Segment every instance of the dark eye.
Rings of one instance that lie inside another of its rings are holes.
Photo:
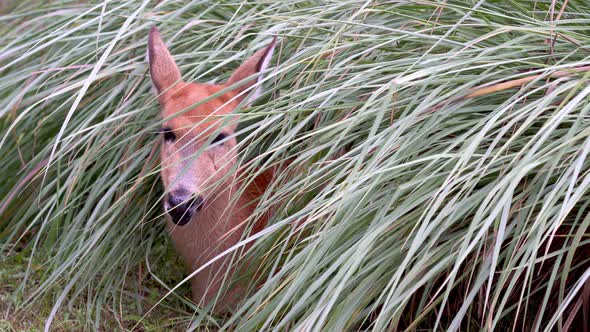
[[[218,143],[219,142],[227,138],[228,136],[228,135],[224,133],[221,133],[219,134],[215,137],[211,143],[212,144]]]
[[[161,129],[161,134],[162,132],[165,141],[168,142],[172,142],[176,140],[176,136],[173,131],[169,128],[167,127],[165,127]]]

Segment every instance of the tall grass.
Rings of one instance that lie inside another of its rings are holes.
[[[38,302],[50,303],[44,318],[47,329],[68,306],[83,307],[87,329],[100,329],[105,316],[145,315],[174,306],[177,329],[211,326],[242,330],[343,330],[347,329],[564,330],[590,323],[590,214],[590,124],[589,105],[590,5],[575,1],[166,1],[24,1],[0,16],[0,211],[0,247],[5,265],[16,255],[26,260],[14,294],[18,312],[25,312]],[[257,262],[249,268],[256,285],[237,311],[229,317],[216,317],[186,301],[186,279],[167,275],[170,264],[158,173],[160,117],[156,98],[151,91],[145,56],[147,31],[157,24],[188,81],[222,82],[244,58],[278,35],[279,43],[271,70],[265,72],[265,93],[255,106],[242,112],[240,137],[241,165],[251,175],[288,161],[293,168],[277,177],[259,204],[256,215],[273,210],[271,221],[262,233],[247,238],[229,255],[240,254],[240,245],[256,240],[248,255]],[[157,298],[145,305],[148,287],[158,288]]]

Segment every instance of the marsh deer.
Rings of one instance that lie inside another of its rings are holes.
[[[273,54],[276,38],[267,46],[254,54],[235,70],[226,83],[217,85],[184,82],[174,60],[155,26],[150,30],[148,45],[148,57],[151,79],[157,92],[163,119],[161,157],[161,175],[165,189],[164,206],[167,216],[167,228],[177,250],[191,273],[216,256],[240,241],[246,222],[257,206],[253,203],[264,193],[272,176],[268,171],[242,187],[242,182],[234,180],[241,175],[227,176],[237,162],[236,141],[234,136],[236,125],[222,121],[234,112],[240,103],[248,105],[251,100],[260,94],[259,78],[246,79],[266,69]],[[221,259],[191,278],[192,298],[196,303],[207,305],[216,297],[226,273],[230,270],[228,259]],[[222,310],[229,310],[242,297],[237,288],[216,299]],[[233,85],[239,86],[198,105],[194,105]],[[259,231],[266,222],[263,217],[254,224],[253,232]]]

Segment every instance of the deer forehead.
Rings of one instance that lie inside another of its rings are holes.
[[[194,83],[189,83],[184,85],[162,102],[163,117],[166,119],[163,125],[176,131],[189,132],[194,134],[206,132],[215,131],[219,125],[217,123],[221,122],[227,115],[231,114],[238,104],[233,92],[230,92],[210,98],[225,87],[218,85],[210,85]]]
[[[238,100],[234,96],[234,92],[229,92],[213,97],[215,94],[220,92],[224,87],[220,85],[212,85],[193,83],[185,83],[178,89],[171,94],[167,99],[162,101],[162,108],[164,118],[174,117],[179,112],[178,117],[203,118],[216,115],[223,115],[231,113],[238,104]]]

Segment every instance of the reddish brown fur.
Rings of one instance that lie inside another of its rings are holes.
[[[225,85],[212,85],[182,82],[177,66],[155,28],[150,31],[148,51],[152,80],[158,92],[165,126],[177,136],[175,142],[162,142],[162,179],[167,193],[181,187],[205,198],[205,203],[201,211],[195,214],[186,225],[178,226],[168,218],[167,227],[177,250],[182,257],[191,273],[197,270],[212,259],[238,243],[242,236],[248,219],[253,213],[258,199],[265,191],[272,177],[271,172],[265,172],[244,188],[236,178],[224,178],[237,160],[235,137],[220,146],[208,148],[204,146],[211,136],[221,130],[234,133],[236,124],[223,126],[222,120],[232,114],[244,97],[239,95],[257,82],[253,79],[246,84],[195,107],[193,105],[258,72],[268,62],[274,47],[274,41],[266,48],[256,53],[237,69]],[[206,306],[217,295],[225,275],[235,270],[228,267],[231,253],[226,258],[218,260],[191,278],[193,301]],[[216,300],[217,311],[230,310],[241,297],[242,287],[235,287]],[[260,231],[267,221],[262,217],[255,221],[254,232]],[[237,178],[242,179],[238,171]]]

